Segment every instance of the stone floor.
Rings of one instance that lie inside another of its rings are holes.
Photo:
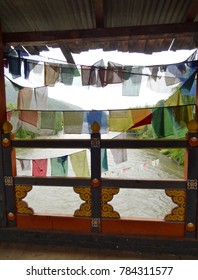
[[[118,259],[123,260],[182,260],[198,260],[198,256],[192,255],[185,255],[165,254],[161,253],[153,254],[146,253],[125,251],[113,250],[108,250],[89,248],[76,248],[46,245],[36,245],[30,244],[12,243],[0,242],[0,260],[114,260]]]

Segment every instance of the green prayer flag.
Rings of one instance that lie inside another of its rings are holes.
[[[101,168],[102,172],[104,172],[108,171],[108,165],[107,154],[107,150],[105,149],[101,149]]]
[[[174,134],[173,121],[172,108],[164,107],[160,107],[153,109],[152,116],[152,125],[155,133],[158,138],[161,138],[169,136]]]
[[[62,157],[53,158],[49,159],[51,160],[51,176],[67,176],[68,174],[68,156],[60,156]]]

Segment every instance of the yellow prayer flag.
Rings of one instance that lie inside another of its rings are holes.
[[[114,110],[109,112],[109,130],[112,131],[124,132],[128,130],[133,124],[131,112],[131,110]]]
[[[72,166],[72,167],[74,171],[76,176],[79,177],[90,177],[90,174],[88,164],[87,155],[86,150],[83,150],[83,151],[75,153],[70,155],[70,159]]]

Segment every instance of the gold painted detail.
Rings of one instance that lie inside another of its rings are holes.
[[[11,176],[4,176],[4,182],[5,186],[13,186],[13,177]]]
[[[191,232],[195,231],[196,227],[195,224],[194,224],[190,222],[190,224],[189,222],[186,226],[186,230],[190,232]]]
[[[16,205],[17,213],[20,214],[34,214],[34,210],[28,206],[27,202],[21,200],[26,197],[27,193],[32,189],[32,186],[15,185],[15,193]]]
[[[92,133],[99,133],[100,129],[100,126],[98,122],[96,121],[95,120],[91,126]]]
[[[2,141],[3,148],[4,146],[5,148],[10,146],[10,140],[8,138],[4,138]]]
[[[11,133],[11,132],[13,128],[12,124],[10,122],[6,121],[6,123],[5,121],[2,127],[4,132],[5,133]]]
[[[101,183],[99,179],[95,178],[91,180],[91,186],[94,187],[99,187]]]
[[[119,192],[119,188],[104,188],[103,190],[102,188],[101,197],[102,215],[103,218],[115,218],[119,219],[120,217],[119,213],[113,209],[112,205],[108,204],[108,202],[112,200],[114,195],[118,194]]]
[[[101,212],[102,218],[115,218],[119,219],[120,217],[119,213],[115,211],[114,211],[113,207],[109,204],[107,203],[113,199],[113,196],[119,193],[119,188],[103,188],[105,189],[101,189]],[[91,188],[74,187],[74,191],[79,194],[80,198],[85,201],[83,204],[81,204],[79,209],[75,210],[74,215],[76,217],[91,217]]]
[[[74,191],[78,194],[79,194],[80,198],[85,201],[85,202],[81,204],[79,209],[75,210],[74,215],[76,217],[91,217],[91,192],[90,188],[74,187]]]
[[[189,179],[187,182],[187,189],[192,189],[190,190],[195,189],[197,189],[197,184],[198,186],[197,181],[196,179],[191,179],[193,180]]]
[[[165,192],[167,196],[171,197],[172,201],[179,206],[173,208],[170,214],[167,214],[165,217],[165,221],[174,221],[183,222],[185,218],[185,214],[186,196],[186,192],[183,190],[166,190]]]
[[[101,222],[100,218],[92,218],[92,222],[91,220],[92,224],[92,227],[96,228],[100,227],[100,222]]]
[[[91,148],[99,148],[100,146],[100,139],[98,138],[92,138],[91,141]]]

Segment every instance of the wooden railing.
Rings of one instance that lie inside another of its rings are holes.
[[[28,140],[24,140],[12,139],[12,135],[10,129],[5,128],[1,141],[1,154],[4,165],[0,175],[3,180],[3,188],[0,189],[1,201],[0,207],[1,221],[0,227],[10,227],[48,229],[58,229],[75,232],[84,232],[120,234],[131,234],[180,237],[197,238],[198,231],[197,227],[198,221],[198,217],[197,213],[198,209],[197,181],[198,175],[198,133],[189,126],[189,132],[184,140],[145,140],[123,139],[101,139],[100,134],[99,127],[96,123],[92,125],[92,133],[90,139],[78,139],[66,140],[62,139],[46,140],[42,139]],[[150,180],[101,178],[101,149],[114,149],[118,148],[129,149],[158,148],[184,148],[187,152],[187,171],[184,180]],[[14,165],[14,159],[13,148],[41,148],[45,149],[50,148],[56,149],[65,148],[81,148],[90,149],[91,157],[91,174],[90,178],[69,177],[47,177],[15,176]],[[113,195],[112,191],[120,188],[137,189],[163,189],[177,203],[177,207],[173,209],[171,218],[166,220],[122,219],[111,209],[108,217],[105,212],[105,206],[111,208],[107,201],[103,201],[103,192]],[[85,214],[63,217],[35,215],[27,206],[19,206],[26,211],[20,212],[16,203],[23,204],[22,200],[27,193],[31,188],[25,190],[25,187],[34,185],[49,186],[76,187],[80,188],[79,192],[84,189],[88,192],[90,199],[86,201],[88,210]],[[17,198],[16,194],[17,190],[20,194]]]

